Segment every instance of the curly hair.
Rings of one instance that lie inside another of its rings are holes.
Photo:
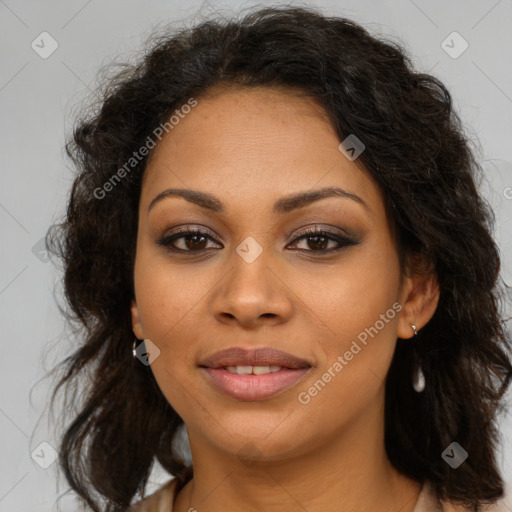
[[[480,168],[447,89],[436,77],[415,70],[402,44],[378,38],[350,19],[327,16],[312,8],[283,7],[258,9],[236,19],[211,18],[191,27],[154,35],[146,52],[133,64],[125,64],[104,82],[98,109],[87,111],[77,122],[65,148],[77,171],[63,220],[47,233],[47,248],[63,261],[67,320],[76,325],[82,343],[61,365],[65,372],[53,391],[52,404],[61,387],[75,392],[70,402],[80,395],[79,410],[62,436],[59,463],[71,487],[94,511],[121,511],[127,508],[138,491],[143,496],[155,458],[183,487],[194,472],[172,446],[183,420],[166,401],[150,369],[132,358],[130,303],[134,295],[133,276],[141,180],[150,154],[142,157],[108,194],[97,194],[153,132],[192,97],[198,99],[215,85],[284,87],[302,91],[322,104],[341,140],[354,133],[367,147],[358,159],[381,187],[396,236],[397,251],[402,272],[434,272],[440,285],[440,298],[435,314],[412,344],[399,339],[386,382],[385,409],[385,447],[394,468],[420,482],[430,481],[440,498],[462,503],[475,511],[504,495],[503,482],[496,459],[499,436],[497,421],[512,374],[509,338],[499,305],[503,297],[499,278],[500,254],[491,234],[494,221],[492,210],[477,190]],[[471,455],[455,472],[440,455],[455,440]],[[428,384],[424,392],[417,395],[409,385],[417,349]],[[423,255],[430,268],[414,268],[414,255]]]

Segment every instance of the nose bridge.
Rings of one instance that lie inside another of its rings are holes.
[[[238,300],[244,301],[248,303],[262,301],[265,296],[267,302],[270,299],[272,284],[269,280],[269,265],[270,249],[262,245],[253,236],[248,236],[236,247],[231,256],[230,262],[233,266],[233,270],[230,277],[229,293],[236,295]]]
[[[282,285],[276,273],[271,270],[272,264],[272,256],[270,248],[265,248],[254,238],[248,235],[234,250],[229,259],[229,263],[232,267],[220,292],[214,302],[214,314],[224,317],[235,317],[241,322],[253,322],[263,315],[282,316],[286,314],[290,306]]]

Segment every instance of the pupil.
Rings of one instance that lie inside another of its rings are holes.
[[[326,238],[322,236],[309,236],[309,244],[310,248],[319,249],[324,249],[325,247]],[[194,248],[198,248],[198,244],[205,241],[205,237],[202,235],[190,235],[187,239],[188,241],[187,246],[189,249]]]
[[[310,241],[313,240],[315,240],[316,241],[312,244],[317,246],[316,247],[312,247],[311,243],[309,244],[311,248],[323,249],[325,245],[326,238],[321,236],[313,236],[315,237],[310,237]],[[318,242],[320,240],[323,242]],[[320,244],[320,248],[319,246]]]
[[[202,235],[192,235],[188,237],[189,243],[191,240],[195,240],[190,243],[187,244],[188,248],[197,248],[197,239],[203,239],[204,242],[205,237]]]

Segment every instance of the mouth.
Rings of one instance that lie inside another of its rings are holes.
[[[215,369],[224,368],[241,368],[245,367],[260,368],[264,368],[268,367],[270,371],[264,371],[263,373],[271,372],[270,368],[273,367],[274,372],[278,371],[275,367],[294,369],[306,368],[312,366],[307,360],[303,359],[286,352],[270,347],[264,347],[251,349],[247,349],[242,347],[233,347],[215,353],[207,357],[200,362],[199,366]],[[242,370],[243,374],[252,373],[247,370]]]
[[[202,368],[207,375],[211,384],[219,391],[237,400],[244,401],[261,401],[280,394],[298,384],[312,368],[310,367],[298,369],[281,368],[277,371],[259,374],[252,373],[248,374],[242,374],[236,373],[224,368],[215,369],[209,368]]]
[[[279,350],[268,347],[249,350],[238,346],[215,353],[203,360],[199,366],[205,374],[209,383],[217,390],[237,400],[246,401],[259,401],[272,397],[289,389],[300,382],[313,367],[308,361]]]
[[[226,370],[231,373],[241,375],[252,375],[250,374],[259,375],[264,375],[270,373],[274,373],[280,371],[284,368],[289,369],[285,367],[277,365],[237,365],[235,366],[229,366],[221,368]]]

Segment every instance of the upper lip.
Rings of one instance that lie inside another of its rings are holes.
[[[272,365],[295,369],[298,368],[306,368],[312,366],[305,360],[297,357],[289,353],[269,347],[250,349],[239,347],[232,347],[215,353],[207,357],[201,361],[200,366],[212,368],[220,368],[230,366],[268,366]]]

